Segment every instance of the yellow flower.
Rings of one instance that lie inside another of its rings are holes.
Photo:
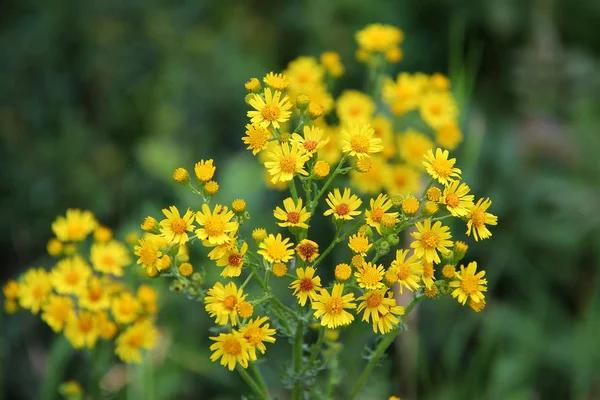
[[[436,132],[436,142],[443,148],[449,150],[453,150],[463,141],[463,136],[460,129],[456,123],[449,123],[440,127]]]
[[[243,214],[246,209],[246,202],[242,199],[237,199],[232,202],[231,207],[233,212],[237,214]]]
[[[267,237],[267,233],[265,229],[263,228],[257,228],[252,231],[252,237],[257,244],[259,244]]]
[[[268,171],[272,178],[271,183],[286,182],[291,181],[294,177],[295,174],[308,175],[308,172],[304,168],[305,163],[310,159],[310,155],[304,152],[302,148],[295,142],[292,142],[291,147],[288,143],[284,143],[275,147],[267,156],[270,161],[264,163],[265,167]]]
[[[317,178],[321,178],[321,179],[329,175],[330,171],[330,166],[327,162],[320,160],[319,160],[314,164],[313,171]]]
[[[146,232],[150,232],[154,231],[157,227],[158,225],[158,221],[154,218],[150,216],[147,216],[144,220],[142,224],[140,226],[142,230]]]
[[[375,112],[376,106],[372,98],[367,94],[354,90],[345,90],[338,98],[336,104],[336,112],[342,124],[347,125],[362,125],[369,121]]]
[[[271,263],[283,262],[284,263],[288,262],[292,257],[295,251],[289,248],[293,246],[289,238],[283,239],[281,234],[274,235],[270,233],[260,244],[258,254],[262,256],[266,260]]]
[[[321,320],[321,325],[333,329],[341,326],[350,324],[354,320],[354,316],[344,309],[353,309],[357,307],[354,302],[354,293],[343,295],[344,284],[337,283],[333,286],[331,295],[326,289],[320,289],[320,293],[314,296],[314,300],[311,307],[315,310],[314,317]]]
[[[355,36],[357,42],[360,48],[368,52],[384,52],[391,48],[397,47],[402,41],[404,36],[402,31],[396,27],[389,25],[382,24],[376,23],[378,24],[371,24],[356,33]]]
[[[112,239],[113,235],[113,233],[111,229],[105,226],[99,226],[101,225],[97,226],[94,232],[94,240],[100,242],[107,242]]]
[[[138,364],[142,363],[141,350],[149,350],[155,347],[158,341],[158,331],[151,321],[147,320],[142,320],[133,324],[117,337],[116,342],[115,352],[120,359],[126,363],[134,363]]]
[[[267,128],[271,125],[276,129],[280,128],[280,124],[288,121],[291,113],[289,110],[292,106],[286,95],[281,99],[282,93],[278,90],[273,91],[269,88],[265,88],[264,93],[264,98],[260,95],[251,96],[249,103],[256,111],[248,111],[247,115],[251,120],[251,124],[257,124],[263,128]]]
[[[89,280],[86,288],[79,296],[79,307],[92,311],[97,311],[109,308],[110,306],[110,296],[111,294],[107,286],[107,281],[103,280],[96,276],[92,275]]]
[[[417,168],[422,168],[422,163],[423,157],[427,151],[433,147],[434,143],[425,135],[412,129],[408,129],[399,139],[399,153],[402,159],[408,164]]]
[[[422,279],[423,283],[427,289],[432,289],[430,288],[434,285],[435,275],[435,269],[433,263],[424,262],[423,265]]]
[[[298,279],[292,282],[289,287],[290,289],[294,289],[293,295],[298,298],[298,303],[303,307],[306,303],[307,299],[310,299],[311,303],[317,297],[317,290],[321,288],[321,282],[320,277],[315,275],[316,270],[312,267],[303,268],[297,268],[296,272]]]
[[[179,167],[181,168],[176,168],[173,173],[173,178],[176,182],[181,184],[185,184],[189,183],[190,179],[189,173],[186,169]]]
[[[486,303],[485,299],[484,299],[476,303],[472,300],[471,301],[470,299],[468,304],[471,309],[476,312],[480,312],[481,311],[485,308],[486,304]]]
[[[388,160],[394,157],[396,151],[395,146],[395,135],[393,131],[393,124],[391,120],[383,115],[379,114],[371,120],[371,125],[374,130],[374,137],[382,139],[382,144],[384,147],[382,154],[383,157]]]
[[[64,326],[74,315],[74,302],[70,297],[64,296],[50,295],[47,302],[42,307],[43,312],[41,318],[52,328],[54,332],[60,332]]]
[[[306,239],[302,239],[297,245],[295,249],[298,255],[302,261],[308,262],[312,262],[319,256],[318,245],[316,242]]]
[[[497,225],[497,216],[487,212],[487,210],[492,203],[490,199],[485,199],[481,198],[477,202],[469,211],[466,217],[467,219],[467,235],[471,235],[471,231],[476,241],[486,239],[492,236],[492,235],[486,225]]]
[[[227,367],[232,372],[235,368],[237,362],[244,368],[248,368],[248,361],[250,357],[250,352],[252,347],[248,341],[244,338],[240,332],[234,330],[230,333],[220,333],[218,337],[210,337],[210,339],[216,342],[210,346],[210,350],[214,352],[209,359],[214,362],[220,358],[220,364]]]
[[[219,184],[215,181],[212,180],[207,182],[204,188],[205,192],[207,196],[213,196],[218,192],[219,188]]]
[[[381,152],[383,148],[381,139],[373,137],[374,131],[368,123],[365,123],[361,125],[350,124],[347,129],[342,129],[342,151],[350,156],[355,156],[359,158],[365,157],[371,154]]]
[[[163,209],[162,212],[167,217],[160,222],[161,232],[161,236],[165,238],[170,244],[185,244],[189,239],[187,232],[191,232],[195,229],[193,224],[194,214],[189,208],[182,217],[175,206],[170,206],[170,209]]]
[[[405,310],[404,307],[396,305],[397,306],[389,307],[388,312],[384,314],[379,314],[379,317],[377,321],[373,321],[372,326],[375,333],[385,334],[389,332],[400,322],[396,315],[404,315]]]
[[[303,205],[303,200],[299,197],[297,205],[292,198],[287,198],[283,201],[284,209],[277,207],[274,211],[274,217],[282,222],[278,222],[278,225],[282,227],[296,227],[306,229],[310,226],[306,222],[310,219],[311,215]]]
[[[249,354],[250,360],[257,360],[256,349],[258,349],[263,355],[266,350],[265,342],[270,343],[275,343],[276,339],[272,336],[276,334],[276,330],[271,328],[269,324],[262,325],[269,319],[266,316],[255,319],[249,320],[245,326],[240,328],[240,332],[241,334],[251,346],[249,350]]]
[[[442,269],[442,274],[445,278],[450,279],[454,277],[456,272],[456,267],[450,264],[446,264]]]
[[[472,210],[474,197],[473,195],[468,195],[470,189],[468,185],[457,180],[455,180],[447,185],[444,189],[443,194],[439,201],[441,204],[445,205],[448,211],[455,217],[461,217],[467,215],[471,208]]]
[[[131,258],[127,248],[118,241],[113,240],[105,243],[94,243],[91,248],[90,253],[90,260],[94,268],[98,271],[107,274],[111,274],[119,277],[123,275],[123,268],[131,263]]]
[[[338,264],[335,268],[334,274],[336,279],[342,282],[346,281],[351,278],[352,273],[352,269],[349,264],[341,263],[343,264]]]
[[[442,195],[442,193],[440,189],[436,187],[432,187],[427,190],[426,195],[429,201],[438,202]]]
[[[298,147],[302,148],[306,153],[313,154],[317,152],[324,146],[328,143],[329,139],[328,137],[323,138],[324,131],[321,128],[312,126],[304,126],[302,136],[297,133],[292,133],[291,141],[297,143]]]
[[[449,285],[451,288],[455,288],[451,294],[453,298],[457,298],[460,303],[464,306],[468,298],[475,303],[477,303],[484,301],[484,296],[483,292],[487,292],[487,280],[483,278],[485,274],[485,271],[476,272],[477,268],[477,262],[470,262],[466,269],[462,264],[460,273],[455,273],[455,277],[459,280],[451,281]]]
[[[324,212],[324,216],[333,215],[336,220],[342,220],[346,221],[353,220],[355,216],[361,215],[361,211],[357,210],[361,206],[362,202],[356,195],[352,194],[349,188],[345,188],[342,196],[339,189],[335,188],[333,192],[329,192],[326,201],[327,204],[330,208]]]
[[[62,242],[57,239],[53,238],[49,240],[47,244],[47,248],[48,254],[54,257],[55,257],[59,256],[62,252],[63,250],[63,246]]]
[[[94,314],[87,311],[80,311],[78,316],[74,314],[72,316],[66,325],[64,333],[66,338],[70,341],[73,347],[77,349],[85,347],[92,348],[94,347],[98,338],[98,331],[97,320]]]
[[[232,220],[234,213],[228,210],[227,206],[216,205],[212,213],[208,204],[202,204],[202,211],[196,213],[196,220],[200,226],[195,233],[202,241],[206,240],[212,245],[219,245],[231,242],[231,237],[227,234],[235,234],[239,227],[239,223]]]
[[[216,168],[213,164],[213,159],[207,160],[202,160],[195,164],[194,171],[196,176],[198,180],[205,183],[209,181],[213,178]]]
[[[441,221],[437,221],[432,226],[431,220],[427,219],[422,222],[417,222],[416,225],[418,232],[411,232],[411,234],[416,240],[411,243],[411,246],[414,250],[415,255],[419,258],[424,258],[426,262],[431,262],[440,263],[441,261],[438,252],[445,254],[450,250],[447,248],[452,246],[451,235],[448,227],[442,225]]]
[[[417,108],[421,100],[424,91],[428,82],[428,77],[421,73],[411,74],[403,72],[398,75],[395,81],[391,79],[386,79],[383,84],[382,91],[382,96],[385,103],[389,105],[393,114],[397,115],[401,115]]]
[[[57,293],[79,295],[85,291],[88,279],[92,273],[91,269],[80,256],[74,256],[74,257],[64,259],[58,262],[51,273],[51,277],[52,283]]]
[[[383,266],[381,265],[373,264],[370,262],[365,262],[357,267],[357,272],[354,273],[354,275],[357,279],[358,286],[365,289],[370,290],[377,289],[384,286],[382,281],[384,273]]]
[[[423,97],[420,104],[420,114],[423,120],[434,129],[438,129],[448,124],[456,122],[458,115],[458,108],[454,99],[449,92],[431,92]]]
[[[125,291],[118,296],[112,299],[111,310],[115,321],[121,324],[127,324],[133,322],[137,318],[138,314],[141,310],[141,306],[138,300],[130,293]]]
[[[79,383],[75,381],[68,381],[60,384],[58,391],[66,400],[83,400],[84,396],[83,391]]]
[[[456,160],[455,158],[449,159],[449,151],[437,148],[434,156],[433,149],[428,150],[424,158],[423,164],[425,167],[427,172],[432,178],[437,180],[441,185],[447,185],[456,179],[460,179],[461,170],[454,167]]]
[[[287,272],[287,268],[286,264],[282,263],[275,263],[272,270],[273,274],[277,277],[283,277]]]
[[[252,304],[246,301],[241,301],[243,302],[238,303],[236,307],[236,311],[238,315],[242,318],[250,318],[254,312],[254,308]]]
[[[216,317],[216,323],[220,325],[225,325],[230,322],[232,326],[237,325],[238,319],[236,308],[239,303],[245,300],[248,294],[243,294],[243,289],[238,289],[234,282],[229,282],[225,287],[221,282],[217,282],[213,287],[208,290],[205,300],[205,309],[211,317]]]
[[[290,84],[289,88],[296,92],[301,92],[307,89],[315,86],[321,84],[324,73],[323,67],[318,64],[315,58],[311,57],[300,57],[288,63],[288,67],[284,73],[290,79]]]
[[[252,92],[256,93],[260,91],[261,87],[260,81],[256,78],[253,77],[248,80],[245,84],[245,88],[248,92]]]
[[[91,233],[92,233],[98,224],[92,212],[88,211],[84,211],[77,209],[68,209],[65,217],[60,216],[52,223],[52,229],[58,239],[63,242],[74,241],[82,241]]]
[[[14,280],[8,280],[2,289],[4,296],[8,299],[14,299],[18,298],[19,294],[19,283]]]
[[[332,51],[323,52],[320,56],[320,61],[327,71],[328,74],[335,78],[340,77],[344,72],[344,67],[342,63],[341,64],[341,59],[339,53]]]
[[[380,288],[382,289],[372,290],[367,292],[357,299],[359,301],[363,300],[358,306],[357,311],[358,314],[364,310],[362,321],[368,322],[372,320],[374,323],[378,321],[380,315],[384,315],[388,313],[390,308],[396,306],[396,302],[394,298],[387,296],[387,288]]]
[[[349,248],[355,253],[360,255],[365,256],[366,254],[372,246],[372,245],[369,241],[368,237],[359,234],[355,234],[351,236],[350,235],[348,244]]]
[[[401,207],[404,214],[409,215],[414,215],[418,210],[420,205],[419,202],[415,197],[411,196],[407,196],[402,200]]]
[[[134,248],[134,254],[139,257],[137,263],[148,273],[152,273],[158,270],[157,265],[162,256],[161,247],[166,247],[166,243],[165,239],[156,235],[150,235],[150,234],[139,240],[138,244]]]
[[[370,210],[365,210],[365,219],[367,224],[372,227],[376,228],[377,232],[381,235],[381,222],[385,215],[397,218],[398,214],[397,212],[388,213],[387,211],[394,205],[387,195],[383,194],[379,194],[376,199],[370,198]]]
[[[274,72],[271,72],[263,78],[263,82],[269,86],[273,89],[280,91],[284,90],[289,84],[289,79],[284,75],[280,73],[275,74]]]
[[[243,142],[248,145],[247,149],[252,151],[253,155],[257,154],[268,147],[269,142],[268,142],[271,137],[271,133],[267,129],[262,127],[258,125],[246,124],[246,136],[242,138]]]
[[[350,176],[353,187],[354,186],[361,192],[367,194],[373,194],[381,193],[384,185],[388,184],[390,177],[390,167],[383,157],[373,156],[369,157],[370,167],[367,171],[363,172],[351,171]],[[357,167],[361,167],[362,162],[368,158],[367,157],[357,160]]]
[[[400,249],[396,251],[396,257],[392,262],[390,268],[396,275],[399,286],[399,292],[403,294],[403,286],[412,291],[419,288],[420,286],[421,275],[423,274],[423,266],[419,261],[418,257],[414,254],[406,260],[408,254],[408,250],[402,250]]]
[[[191,275],[193,272],[193,267],[191,263],[186,262],[179,265],[178,269],[181,275],[186,276],[186,277]]]
[[[216,260],[216,265],[220,267],[224,267],[220,275],[224,277],[237,277],[241,275],[242,268],[244,264],[244,257],[248,249],[248,246],[246,242],[243,242],[240,247],[236,246],[231,246],[228,250],[220,259]]]

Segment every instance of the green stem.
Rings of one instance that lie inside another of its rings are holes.
[[[312,347],[310,355],[307,363],[306,364],[306,369],[309,370],[311,369],[314,362],[315,362],[320,350],[324,340],[326,327],[322,326],[321,326],[319,330],[318,338],[316,342]]]
[[[295,204],[297,204],[298,196],[294,178],[291,178],[293,179],[289,181],[289,185],[291,193],[293,199]]]
[[[335,246],[344,240],[352,234],[358,226],[360,226],[364,221],[360,220],[340,236],[339,235],[341,228],[341,223],[336,229],[336,233],[334,239],[321,255],[317,258],[313,264],[313,267],[316,268],[319,263],[332,251]]]
[[[254,274],[250,273],[244,282],[240,287],[240,289],[242,289],[248,284],[251,279],[253,275]]]
[[[309,205],[309,212],[313,212],[319,200],[324,193],[332,182],[335,177],[339,174],[348,156],[344,155],[339,162],[335,170],[331,174],[321,189],[317,193],[315,197]]]
[[[259,386],[254,380],[247,372],[244,368],[239,365],[236,368],[240,375],[258,397],[263,400],[269,400],[269,397],[263,392]]]
[[[301,400],[302,396],[302,383],[298,375],[302,367],[303,345],[303,338],[304,334],[303,329],[303,321],[299,320],[297,325],[297,329],[295,337],[293,352],[293,359],[294,381],[292,396],[292,400]]]
[[[350,400],[355,399],[358,394],[366,382],[366,381],[373,369],[378,363],[381,357],[393,342],[402,329],[402,327],[398,326],[384,336],[380,343],[377,346],[375,350],[375,354],[371,357],[353,388],[350,396]],[[403,320],[410,312],[425,296],[420,295],[414,298],[405,309]]]
[[[252,362],[249,366],[257,380],[259,385],[262,389],[264,393],[268,396],[268,388],[259,367],[255,364],[257,363]]]

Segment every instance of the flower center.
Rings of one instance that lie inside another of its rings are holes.
[[[367,307],[370,308],[375,308],[379,306],[382,302],[382,296],[378,294],[372,294],[367,300]]]
[[[259,328],[253,327],[247,329],[244,335],[244,337],[248,342],[254,346],[259,345],[262,341],[262,330]]]
[[[302,278],[300,282],[300,290],[303,291],[309,291],[313,289],[314,288],[314,284],[312,280],[312,279],[305,277],[306,278]]]
[[[298,253],[302,255],[305,259],[309,259],[316,253],[317,249],[313,244],[309,243],[303,243],[305,244],[300,244],[297,248]]]
[[[459,206],[459,196],[455,193],[451,193],[446,196],[446,205],[449,207],[455,208]]]
[[[350,212],[350,207],[345,203],[341,203],[336,206],[336,213],[341,216],[346,215]]]
[[[310,72],[306,71],[303,71],[298,73],[297,78],[298,82],[303,83],[307,83],[311,80],[311,76]]]
[[[367,153],[369,150],[369,142],[368,138],[362,135],[356,135],[351,138],[351,139],[350,143],[353,150],[359,153]]]
[[[143,342],[143,335],[139,333],[130,336],[128,341],[127,342],[130,347],[135,348],[139,348],[142,346]]]
[[[379,285],[380,280],[380,276],[376,269],[372,267],[368,267],[363,270],[362,275],[362,280],[364,284],[367,288],[372,287],[370,288],[374,288]]]
[[[436,116],[440,116],[442,113],[443,109],[441,105],[439,104],[434,104],[430,106],[430,113]]]
[[[404,263],[397,266],[397,272],[398,280],[405,280],[409,278],[410,274],[410,270],[409,266],[405,263]]]
[[[75,239],[81,237],[82,235],[83,228],[81,224],[77,222],[72,222],[68,224],[67,228],[68,236],[71,238]]]
[[[243,257],[239,254],[233,254],[229,256],[228,260],[228,264],[231,266],[237,267],[240,266],[242,258]]]
[[[290,155],[284,155],[280,160],[279,164],[281,171],[288,173],[294,173],[296,169],[296,161],[294,157]]]
[[[375,222],[380,222],[384,214],[384,210],[381,208],[376,208],[372,211],[371,215],[371,219]]]
[[[253,148],[261,148],[265,146],[268,140],[269,136],[267,131],[259,128],[253,131],[249,131],[248,135],[250,144]]]
[[[187,226],[186,221],[181,218],[177,218],[173,220],[171,224],[171,228],[174,233],[179,234],[185,233]]]
[[[357,116],[361,114],[362,108],[358,106],[353,106],[349,108],[349,114],[356,117]]]
[[[157,255],[157,251],[152,248],[147,247],[143,247],[140,252],[140,259],[142,263],[142,264],[150,266],[154,265],[156,263]]]
[[[269,245],[269,246],[267,250],[268,253],[271,258],[277,262],[281,260],[282,258],[286,256],[287,250],[286,246],[281,242],[274,242]]]
[[[45,290],[44,289],[41,285],[38,285],[34,287],[32,291],[32,295],[34,298],[39,300],[39,299],[43,298],[45,294]]]
[[[308,151],[308,152],[312,152],[317,148],[318,144],[318,142],[314,140],[306,140],[303,145],[304,149]]]
[[[325,306],[327,313],[334,314],[340,314],[343,310],[343,301],[341,297],[334,297],[336,298],[331,298],[326,302]]]
[[[219,236],[224,234],[225,227],[225,223],[219,215],[207,219],[204,225],[205,229],[209,236]]]
[[[449,160],[443,159],[436,159],[432,161],[433,170],[434,169],[436,173],[442,177],[447,177],[451,174],[452,170],[453,163]]]
[[[112,255],[108,254],[107,254],[102,257],[102,262],[104,265],[111,266],[115,264],[116,264],[115,259]]]
[[[86,333],[92,330],[92,324],[90,320],[86,319],[84,320],[80,320],[79,323],[79,327],[80,331]]]
[[[231,296],[227,296],[223,301],[224,306],[226,309],[230,311],[234,310],[237,303],[237,300],[235,296],[229,295]]]
[[[461,288],[465,294],[469,295],[470,294],[476,292],[478,289],[479,283],[479,279],[474,276],[475,275],[467,275],[462,277]]]
[[[485,216],[484,212],[481,209],[475,208],[472,210],[471,217],[471,221],[473,226],[478,228],[484,226]]]
[[[264,119],[270,121],[274,121],[278,119],[280,115],[280,111],[278,106],[274,104],[266,104],[263,108],[261,112],[262,115]]]
[[[427,249],[436,249],[438,244],[438,235],[433,232],[429,231],[424,233],[423,233],[421,237],[421,244]]]
[[[237,339],[233,338],[229,339],[227,339],[223,344],[223,351],[228,354],[231,355],[237,355],[241,353],[241,345]]]
[[[99,288],[92,288],[94,289],[90,289],[88,296],[89,300],[93,301],[94,302],[98,301],[102,296],[102,290]]]
[[[78,272],[76,271],[70,271],[66,274],[65,281],[70,285],[76,285],[79,281],[80,278]]]
[[[297,212],[292,211],[287,214],[287,221],[293,224],[297,224],[299,221],[300,214]]]

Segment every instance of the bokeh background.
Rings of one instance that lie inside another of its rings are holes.
[[[456,153],[475,192],[493,198],[492,212],[500,217],[492,239],[473,246],[469,256],[487,270],[490,290],[485,311],[476,315],[450,299],[424,302],[408,338],[392,351],[374,376],[362,398],[385,399],[393,393],[408,398],[447,399],[600,399],[600,118],[600,2],[587,0],[439,0],[367,2],[356,0],[302,2],[110,0],[84,2],[13,0],[0,4],[0,225],[1,283],[33,265],[50,265],[44,249],[53,219],[70,207],[89,208],[120,237],[137,228],[143,217],[171,204],[190,206],[196,200],[170,179],[173,169],[208,157],[216,160],[223,199],[246,198],[256,221],[267,217],[279,197],[251,178],[262,171],[240,141],[246,121],[243,84],[248,78],[283,69],[296,56],[338,50],[347,69],[342,86],[362,88],[364,67],[354,61],[354,32],[371,22],[392,23],[405,31],[404,58],[396,70],[448,73],[454,81],[475,82],[463,109],[465,141]],[[208,320],[199,306],[169,292],[164,288],[160,319],[171,344],[145,366],[112,370],[113,398],[143,399],[160,398],[239,399],[245,388],[236,375],[208,362]],[[85,357],[52,340],[51,330],[26,312],[2,320],[0,335],[0,399],[55,399],[57,381],[83,377]],[[357,350],[342,352],[349,380],[357,375],[361,362]],[[367,331],[346,338],[349,350],[362,345]],[[268,354],[274,361],[285,358],[285,342]],[[277,387],[277,369],[266,370],[269,383]]]

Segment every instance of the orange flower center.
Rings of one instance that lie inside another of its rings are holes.
[[[451,193],[446,196],[446,205],[449,207],[455,208],[459,206],[459,196],[455,193]]]
[[[261,343],[262,341],[262,330],[256,327],[252,327],[247,329],[244,335],[244,337],[251,345],[255,346]]]
[[[237,267],[240,266],[242,258],[243,257],[239,254],[233,254],[229,256],[228,260],[228,264],[231,266]]]
[[[235,296],[229,295],[231,296],[227,296],[223,301],[223,304],[226,309],[230,311],[235,309],[236,303],[237,305],[237,300]]]
[[[43,298],[45,294],[45,290],[44,289],[41,285],[38,285],[34,287],[32,291],[32,295],[34,298],[39,300],[39,299]]]
[[[304,244],[299,244],[296,249],[298,253],[304,261],[305,260],[311,260],[312,257],[317,254],[318,249],[311,243],[302,243]]]
[[[464,293],[468,295],[477,292],[479,284],[479,279],[477,278],[473,275],[467,275],[462,277],[461,288]]]
[[[141,348],[143,343],[143,339],[144,339],[143,335],[139,333],[135,333],[137,334],[132,334],[127,342],[129,346],[129,347],[136,348]]]
[[[67,232],[69,237],[73,239],[77,239],[81,237],[83,232],[83,226],[78,222],[72,222],[67,225]]]
[[[379,273],[376,268],[372,267],[365,267],[361,274],[362,282],[367,288],[375,288],[379,283],[381,278]]]
[[[438,245],[439,239],[436,233],[432,232],[433,231],[429,231],[424,233],[423,233],[421,237],[421,243],[425,249],[436,249]]]
[[[427,278],[429,277],[433,277],[434,273],[434,268],[432,263],[424,263],[423,266],[423,276]]]
[[[350,144],[352,149],[353,150],[358,153],[368,153],[370,147],[369,144],[369,139],[366,137],[362,135],[356,135],[351,138]]]
[[[375,308],[379,306],[382,302],[382,296],[379,294],[373,294],[367,298],[367,307],[370,308]]]
[[[95,302],[101,299],[102,295],[102,290],[99,288],[92,288],[94,289],[90,289],[88,297],[90,301]]]
[[[261,112],[262,115],[265,120],[271,121],[275,121],[279,118],[280,114],[280,110],[278,106],[274,104],[268,104],[263,107],[263,108]]]
[[[140,252],[140,259],[143,265],[152,266],[156,263],[157,255],[157,251],[154,249],[150,247],[142,247],[141,251]]]
[[[337,214],[341,216],[346,215],[350,212],[350,207],[345,203],[341,203],[337,205],[335,210]]]
[[[206,233],[210,236],[219,236],[224,234],[225,228],[225,223],[222,218],[218,215],[211,217],[206,220],[204,226]]]
[[[404,263],[397,265],[397,272],[398,280],[405,280],[409,278],[410,274],[410,269],[408,264]]]
[[[351,115],[355,117],[360,115],[361,114],[362,108],[359,106],[351,106],[348,111],[350,115]]]
[[[484,211],[478,208],[474,208],[472,211],[471,216],[471,221],[473,226],[477,228],[482,227],[484,224],[485,220],[485,216]]]
[[[318,142],[314,140],[305,140],[303,146],[308,152],[313,152],[317,147],[318,146]]]
[[[292,211],[287,214],[287,221],[293,224],[297,224],[299,221],[300,214],[297,212]]]
[[[187,226],[187,224],[184,219],[181,218],[177,218],[172,221],[171,226],[172,231],[176,234],[180,234],[185,233]]]
[[[279,164],[281,171],[288,173],[295,173],[296,169],[296,161],[294,157],[290,155],[284,155],[280,160]]]
[[[79,327],[80,331],[86,333],[92,330],[92,324],[90,320],[86,319],[79,321]]]
[[[432,166],[436,173],[440,176],[446,178],[451,174],[453,165],[454,163],[449,160],[445,159],[436,159],[432,161]]]
[[[340,314],[343,310],[343,301],[341,297],[333,297],[328,300],[325,304],[325,308],[327,313],[332,314]]]
[[[107,266],[111,266],[116,264],[116,260],[115,259],[112,255],[108,254],[105,254],[102,258],[102,263]]]
[[[80,277],[78,272],[76,271],[70,271],[66,274],[65,279],[65,281],[70,285],[76,285],[79,281]]]
[[[241,353],[241,345],[238,340],[234,338],[226,339],[223,343],[223,351],[228,354],[231,355],[237,355]]]
[[[443,107],[439,104],[434,104],[430,106],[430,112],[435,116],[439,116],[441,115],[443,111]]]
[[[371,219],[375,222],[380,222],[384,214],[384,210],[381,208],[376,208],[372,211],[371,215]]]
[[[302,278],[300,282],[300,290],[303,291],[309,291],[313,289],[314,288],[314,284],[312,280],[312,279],[305,277],[306,278]]]

